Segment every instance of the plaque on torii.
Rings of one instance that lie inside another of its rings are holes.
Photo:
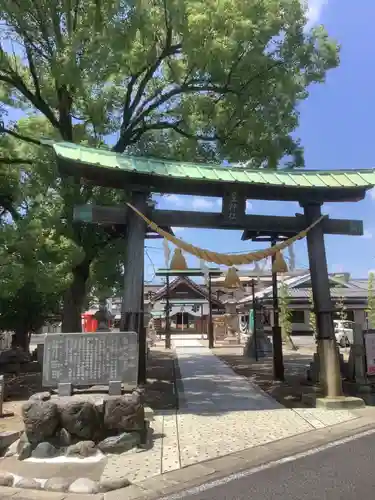
[[[236,191],[232,191],[224,194],[223,198],[222,209],[222,215],[225,223],[230,224],[237,225],[242,219],[243,221],[246,214],[246,200],[245,196],[240,193]]]

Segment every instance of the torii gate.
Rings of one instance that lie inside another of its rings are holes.
[[[284,170],[272,171],[247,169],[240,166],[230,167],[208,164],[195,164],[127,156],[101,149],[89,148],[70,143],[62,142],[52,144],[56,156],[59,169],[62,174],[89,181],[99,186],[122,189],[132,193],[131,204],[161,227],[169,228],[173,226],[184,227],[227,229],[243,229],[247,235],[288,237],[295,235],[321,217],[321,207],[326,202],[357,202],[364,198],[367,190],[375,186],[375,170],[347,171]],[[333,310],[330,294],[324,239],[324,234],[363,235],[363,221],[353,220],[335,220],[327,217],[307,234],[308,255],[314,303],[317,322],[319,352],[323,353],[324,363],[331,368],[327,371],[326,394],[332,397],[342,396],[341,380],[332,317]],[[121,329],[137,329],[139,312],[143,310],[143,295],[144,243],[147,233],[144,221],[125,206],[121,207],[104,207],[88,205],[75,208],[76,217],[87,222],[118,224],[126,225],[128,250],[125,265],[124,288]],[[155,209],[147,203],[151,193],[168,193],[222,197],[222,213],[207,213],[161,210]],[[304,212],[293,217],[250,215],[245,213],[247,199],[297,201]],[[140,361],[144,358],[145,341],[140,332]],[[281,343],[274,331],[274,348],[281,350]],[[141,378],[145,377],[145,366]]]

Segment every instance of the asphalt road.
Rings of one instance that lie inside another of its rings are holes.
[[[342,444],[291,462],[282,464],[232,481],[212,489],[202,490],[193,495],[179,496],[188,500],[356,500],[361,499],[366,500],[374,497],[375,489],[375,434]]]

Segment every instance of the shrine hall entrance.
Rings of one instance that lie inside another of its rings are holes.
[[[186,330],[190,327],[191,323],[189,318],[189,314],[184,311],[183,311],[176,313],[175,318],[176,329]]]

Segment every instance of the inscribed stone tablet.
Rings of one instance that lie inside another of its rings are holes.
[[[109,381],[121,380],[127,390],[137,386],[138,368],[138,340],[136,332],[97,332],[95,333],[63,333],[46,335],[44,346],[43,371],[43,387],[55,387],[60,383],[65,383],[69,382],[75,386],[108,385]]]

